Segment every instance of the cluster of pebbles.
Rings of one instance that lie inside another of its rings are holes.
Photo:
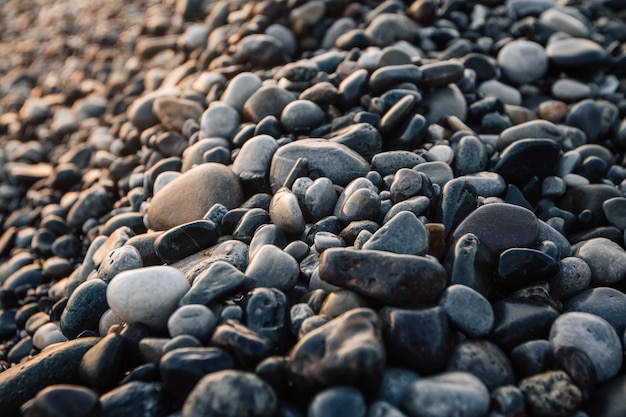
[[[512,0],[450,1],[250,0],[30,1],[6,0],[0,7],[0,364],[0,412],[1,416],[446,417],[623,417],[626,413],[626,372],[622,369],[626,340],[626,96],[626,0]]]

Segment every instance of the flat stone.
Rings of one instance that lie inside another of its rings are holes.
[[[220,164],[206,163],[193,168],[168,184],[154,196],[148,209],[147,215],[150,228],[156,230],[165,230],[192,221],[202,219],[204,215],[213,205],[218,203],[230,208],[237,206],[241,203],[242,197],[241,187],[237,178],[228,167]],[[181,202],[185,202],[185,210],[179,210]]]
[[[558,312],[548,305],[538,302],[513,299],[504,299],[496,302],[493,306],[495,319],[492,335],[493,340],[503,351],[508,352],[517,346],[530,340],[546,337],[552,324],[558,316]]]
[[[560,148],[556,142],[548,139],[521,139],[508,146],[502,153],[499,161],[493,170],[499,174],[508,182],[520,186],[526,185],[531,178],[536,176],[540,179],[556,174],[556,166],[560,156]]]
[[[320,278],[329,283],[353,290],[358,293],[381,301],[387,304],[402,306],[414,306],[426,303],[431,303],[437,300],[445,288],[446,276],[445,270],[436,260],[426,257],[410,255],[401,255],[377,251],[360,250],[356,251],[342,248],[333,248],[325,251],[320,258]]]
[[[607,52],[598,44],[590,40],[582,38],[565,38],[548,43],[546,50],[546,54],[551,62],[558,67],[566,69],[579,68],[601,64],[607,59]]]
[[[270,168],[270,184],[276,192],[283,184],[294,164],[298,158],[306,158],[308,169],[317,171],[329,179],[335,184],[344,186],[356,178],[365,176],[370,169],[370,165],[358,154],[344,145],[321,139],[302,139],[280,147],[275,153]]]
[[[480,242],[489,248],[492,253],[498,255],[507,249],[515,247],[528,247],[534,244],[539,232],[539,226],[535,215],[530,211],[518,206],[502,203],[495,203],[481,206],[465,218],[452,234],[453,241],[467,233],[472,233],[477,236]]]
[[[243,114],[244,118],[252,122],[257,123],[265,117],[270,115],[279,117],[281,113],[287,104],[295,100],[295,96],[291,93],[276,86],[263,86],[252,94],[246,101],[243,107]]]
[[[21,364],[10,368],[0,373],[0,405],[5,413],[10,416],[18,416],[20,412],[20,406],[32,398],[45,387],[57,384],[79,384],[80,380],[78,372],[81,359],[85,352],[98,342],[99,338],[82,338],[59,344],[41,353],[32,359]]]
[[[181,131],[184,123],[187,119],[199,120],[203,112],[202,106],[198,103],[192,100],[173,98],[175,97],[157,97],[153,104],[153,112],[166,129],[170,130]]]
[[[437,123],[446,118],[451,116],[455,116],[462,121],[465,121],[467,114],[467,106],[465,98],[459,88],[454,83],[447,86],[433,91],[424,98],[423,107],[428,110],[423,113],[429,123]]]

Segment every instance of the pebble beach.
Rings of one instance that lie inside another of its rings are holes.
[[[626,0],[135,0],[4,0],[0,5],[0,417],[626,417]]]

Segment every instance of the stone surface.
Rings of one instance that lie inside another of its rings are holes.
[[[190,288],[189,284],[183,273],[169,266],[155,266],[126,271],[118,274],[109,284],[106,291],[106,298],[110,307],[119,318],[129,323],[142,323],[152,328],[161,330],[166,327],[169,316],[176,308],[180,300]]]
[[[329,283],[353,290],[361,294],[392,305],[405,306],[414,306],[436,301],[444,290],[446,279],[445,269],[434,259],[426,257],[410,255],[401,255],[377,251],[361,250],[357,251],[340,248],[326,250],[320,257],[320,278]]]
[[[172,227],[192,221],[201,219],[211,206],[218,203],[230,208],[237,206],[242,200],[241,188],[237,179],[230,169],[222,165],[213,163],[206,163],[191,169],[167,185],[154,196],[148,209],[147,215],[150,228],[157,230],[166,230]],[[185,210],[178,210],[180,202],[185,202]]]

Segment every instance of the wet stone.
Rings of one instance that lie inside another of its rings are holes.
[[[249,259],[251,260],[255,256],[259,249],[268,244],[270,244],[282,249],[286,246],[287,240],[282,230],[273,224],[263,224],[256,229],[249,245]]]
[[[131,357],[131,347],[128,340],[118,334],[109,334],[103,338],[94,346],[86,352],[81,361],[79,373],[82,380],[90,387],[99,392],[105,392],[115,387],[125,372],[130,369]]]
[[[445,270],[437,261],[427,257],[393,254],[380,251],[354,251],[338,248],[325,250],[320,259],[320,277],[323,281],[349,289],[392,305],[416,305],[432,302],[438,299],[445,287]],[[379,280],[381,276],[386,276],[384,282]],[[377,271],[386,271],[383,275]]]
[[[232,354],[243,367],[254,367],[261,361],[269,356],[272,350],[271,342],[242,324],[237,319],[228,319],[216,328],[210,342],[211,345],[225,350]]]
[[[362,388],[367,392],[378,388],[376,381],[380,381],[383,373],[385,357],[382,339],[380,320],[375,312],[368,309],[361,308],[352,310],[309,332],[299,340],[289,355],[288,370],[296,388],[307,391],[312,390],[318,390],[330,385],[347,384]],[[320,344],[327,347],[323,351],[319,349]]]
[[[323,111],[318,105],[311,101],[305,100],[295,100],[285,106],[281,113],[280,120],[285,129],[291,132],[307,132],[322,124],[325,116]]]
[[[278,146],[278,144],[275,139],[268,135],[257,135],[247,140],[239,151],[235,160],[234,160],[232,169],[235,174],[239,175],[245,171],[259,172],[265,174],[268,172],[272,157]]]
[[[616,197],[604,201],[602,205],[603,212],[608,221],[613,225],[621,230],[626,229],[626,198],[620,197]]]
[[[496,280],[497,284],[507,287],[518,287],[533,281],[539,281],[548,279],[555,275],[559,270],[559,264],[554,258],[538,250],[525,248],[512,248],[503,252],[500,256],[498,262],[498,276]]]
[[[483,383],[473,375],[463,372],[448,372],[419,380],[410,385],[403,401],[403,407],[409,417],[423,416],[426,411],[431,415],[462,415],[468,417],[477,417],[488,414],[490,399],[489,392]]]
[[[106,295],[107,289],[107,285],[103,280],[93,279],[85,282],[77,287],[70,297],[61,317],[60,324],[60,328],[65,336],[69,338],[75,338],[82,332],[86,330],[97,330],[100,318],[105,311],[109,308]]]
[[[101,417],[114,417],[118,412],[126,415],[138,413],[139,414],[149,415],[157,412],[165,401],[162,384],[151,382],[132,381],[106,393],[99,398],[102,406]]]
[[[90,218],[97,218],[106,213],[112,206],[112,202],[110,197],[105,188],[98,184],[96,184],[90,188],[81,192],[79,195],[78,199],[71,208],[67,216],[67,225],[76,229],[82,228],[83,224]]]
[[[556,40],[549,43],[546,48],[546,54],[551,62],[558,67],[565,69],[579,68],[597,65],[603,63],[607,57],[606,51],[598,44],[590,40],[581,38],[567,38]]]
[[[466,136],[461,138],[454,148],[454,158],[451,165],[455,174],[461,176],[484,171],[487,167],[488,157],[486,149],[482,142],[476,136]]]

